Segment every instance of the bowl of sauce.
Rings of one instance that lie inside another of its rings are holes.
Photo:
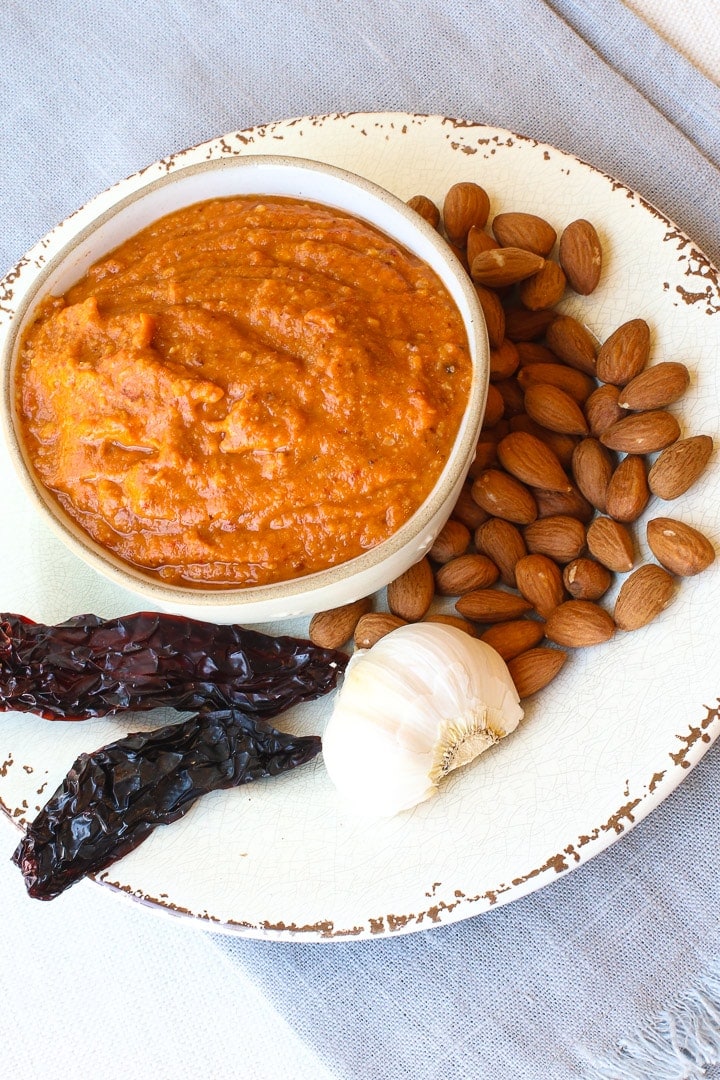
[[[1,330],[6,435],[15,466],[38,507],[67,544],[89,565],[157,607],[221,621],[267,622],[351,602],[382,587],[423,555],[451,511],[472,458],[484,408],[490,359],[484,322],[472,283],[443,239],[400,200],[363,178],[317,162],[263,155],[192,163],[164,176],[123,182],[46,237],[41,265],[24,277],[11,319]]]

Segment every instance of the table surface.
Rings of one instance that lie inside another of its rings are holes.
[[[179,921],[85,881],[49,905],[29,901],[18,871],[4,858],[0,860],[0,1033],[7,1035],[4,1074],[13,1080],[45,1080],[92,1075],[110,1080],[126,1076],[164,1078],[211,1076],[215,1080],[239,1076],[270,1080],[287,1074],[297,1080],[367,1075],[347,1060],[345,1070],[338,1068],[339,1052],[322,1056],[300,1026],[291,1024],[277,1006],[277,993],[255,978],[249,965],[237,963],[231,948],[218,948],[203,928]],[[720,6],[700,0],[628,0],[628,6],[706,78],[720,86]],[[39,36],[43,8],[11,3],[4,16],[16,31]],[[203,72],[215,63],[197,32],[191,52],[196,66],[195,94],[201,94]],[[106,145],[117,139],[130,144],[142,116],[123,117],[115,134],[102,136]],[[7,817],[0,816],[1,848],[9,854],[19,833]],[[199,140],[190,123],[186,128],[167,132],[179,140],[167,152]],[[254,86],[244,84],[240,72],[238,92],[260,116]],[[51,123],[57,104],[38,91],[38,98]],[[9,100],[1,106],[0,121],[17,122]],[[69,56],[61,69],[69,83],[77,77]],[[192,35],[194,29],[170,22],[172,34]],[[282,6],[272,5],[269,19],[282,21]],[[128,81],[139,78],[125,54]],[[76,162],[78,190],[82,187],[83,162]],[[153,101],[150,115],[162,115],[163,105]],[[289,0],[291,7],[313,9],[301,0]],[[257,43],[263,39],[263,27],[252,27]],[[4,191],[4,201],[12,212],[13,194]],[[194,97],[187,102],[189,116],[198,108]],[[419,76],[418,105],[422,111],[423,85]],[[160,62],[173,64],[158,44]],[[534,1073],[528,1066],[527,1077],[546,1075],[539,1066]],[[28,234],[26,248],[37,238]],[[112,65],[112,55],[99,60]],[[171,20],[174,5],[166,5]]]

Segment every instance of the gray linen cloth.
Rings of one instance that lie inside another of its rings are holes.
[[[166,154],[220,133],[284,117],[355,110],[400,110],[458,116],[509,128],[574,153],[638,190],[682,227],[716,263],[720,263],[720,91],[616,0],[486,0],[479,2],[292,0],[180,0],[11,3],[0,8],[2,110],[0,116],[1,265],[10,266],[47,230],[103,187]],[[340,1080],[471,1080],[563,1080],[567,1078],[665,1080],[720,1075],[712,1066],[720,1062],[720,825],[717,814],[720,750],[714,747],[675,794],[621,842],[551,886],[514,904],[456,925],[392,940],[308,946],[207,937],[254,979],[279,1011]]]

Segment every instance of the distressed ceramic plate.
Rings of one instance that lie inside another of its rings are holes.
[[[320,760],[278,779],[209,796],[176,825],[156,831],[144,845],[97,877],[103,885],[198,925],[260,937],[335,940],[410,932],[476,915],[548,884],[616,840],[674,789],[719,733],[717,643],[720,638],[720,570],[716,565],[699,577],[682,581],[673,605],[649,627],[573,655],[554,683],[528,702],[522,729],[447,782],[442,796],[386,823],[352,821],[339,807]],[[692,386],[675,410],[685,433],[718,435],[720,304],[718,273],[688,238],[637,194],[599,171],[549,146],[503,131],[463,121],[401,114],[353,114],[287,121],[231,134],[163,160],[120,184],[129,193],[157,176],[215,156],[273,153],[315,158],[362,174],[405,199],[422,192],[440,203],[447,188],[459,179],[477,180],[490,192],[493,213],[510,210],[539,213],[560,229],[575,217],[587,217],[598,227],[606,254],[602,284],[591,297],[568,297],[561,306],[604,338],[626,319],[642,316],[652,327],[652,360],[683,360],[692,372]],[[111,617],[136,609],[136,600],[77,562],[35,517],[3,456],[0,465],[5,502],[0,528],[3,573],[0,606],[50,623],[87,610]],[[6,713],[0,726],[0,800],[18,827],[31,820],[77,756],[131,731],[157,726],[169,716],[117,718],[72,725]],[[720,472],[714,459],[701,481],[675,504],[652,501],[643,517],[676,515],[717,540],[720,535]],[[297,731],[322,731],[331,702],[325,700],[284,715],[281,726]],[[28,263],[41,259],[63,235],[62,224],[29,254]],[[16,287],[23,263],[3,282],[5,295]],[[307,619],[283,624],[285,632],[305,634]],[[640,557],[648,556],[642,521],[636,528]],[[80,214],[96,212],[107,195],[102,195]]]

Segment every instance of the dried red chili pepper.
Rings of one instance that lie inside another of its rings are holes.
[[[124,709],[145,710],[162,706],[190,712],[209,706],[235,708],[269,719],[297,702],[311,700],[331,690],[349,658],[344,653],[316,647],[311,642],[286,636],[274,637],[235,625],[219,625],[167,614],[142,612],[106,621],[94,615],[82,615],[53,626],[37,623],[16,614],[0,614],[0,710],[31,712],[49,719],[81,719],[112,714]]]
[[[259,778],[278,775],[311,760],[321,749],[320,737],[286,735],[234,709],[199,714],[188,720],[147,733],[131,734],[89,755],[81,754],[61,785],[28,828],[12,859],[21,869],[30,897],[51,900],[86,874],[97,873],[141,844],[157,825],[168,824],[184,815],[197,798],[210,791],[242,785]]]

